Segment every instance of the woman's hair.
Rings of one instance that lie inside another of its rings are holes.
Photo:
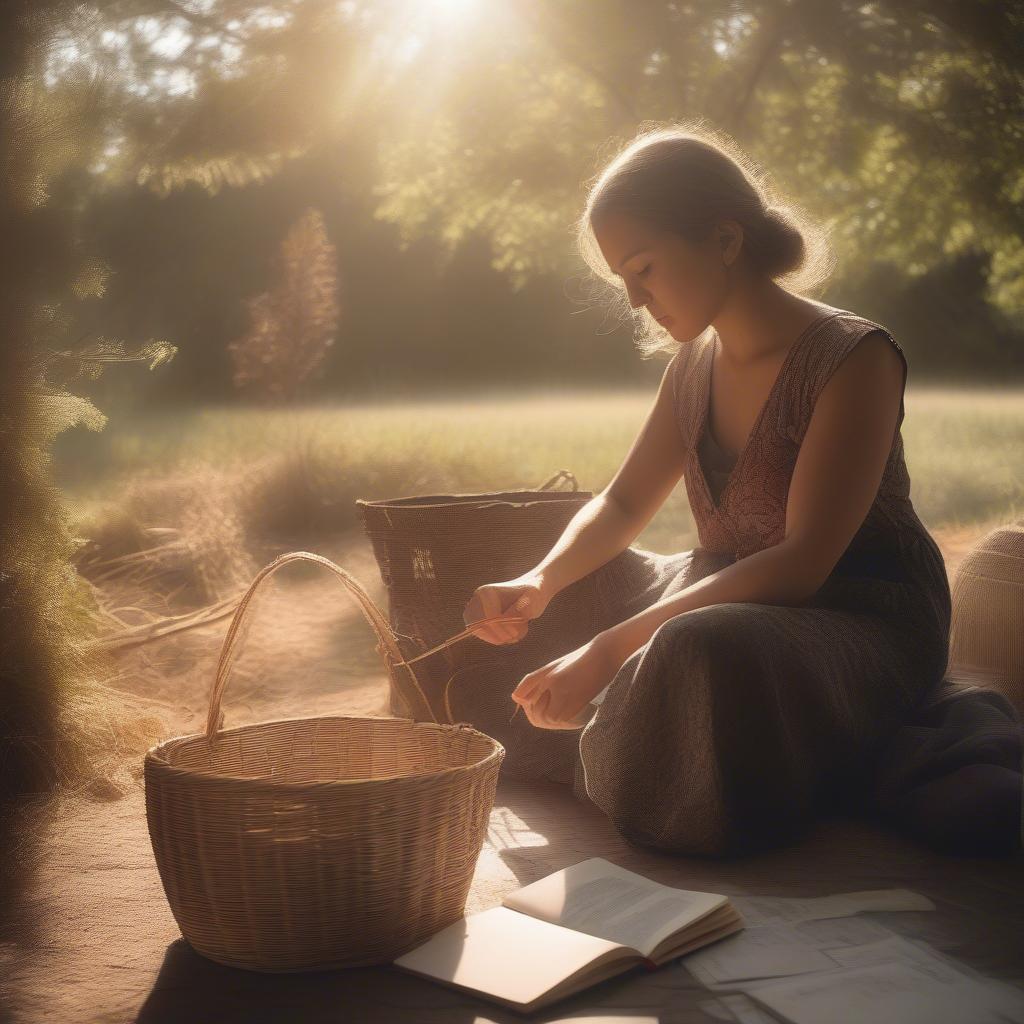
[[[818,293],[831,274],[836,260],[826,230],[796,204],[785,198],[728,135],[708,128],[700,119],[692,122],[676,122],[666,127],[643,129],[590,182],[586,206],[576,225],[577,243],[583,259],[598,279],[611,287],[613,301],[623,303],[623,316],[633,316],[638,328],[636,344],[645,359],[660,351],[675,353],[680,344],[645,311],[631,309],[622,280],[610,270],[594,236],[592,220],[609,210],[624,213],[657,229],[668,230],[693,243],[704,241],[718,220],[735,219],[743,228],[741,258],[792,292]]]

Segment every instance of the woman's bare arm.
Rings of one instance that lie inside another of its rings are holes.
[[[662,623],[680,614],[710,605],[734,602],[799,605],[820,589],[864,520],[876,495],[894,438],[904,381],[902,360],[886,337],[875,332],[862,338],[821,390],[800,449],[788,493],[785,537],[780,543],[742,558],[600,634],[599,641],[621,662],[646,643]]]
[[[667,363],[654,404],[625,459],[609,484],[578,511],[549,552],[533,571],[542,581],[541,585],[553,594],[605,564],[628,547],[644,528],[673,490],[683,473],[684,451],[673,407],[673,373],[676,361],[683,353],[679,352]]]

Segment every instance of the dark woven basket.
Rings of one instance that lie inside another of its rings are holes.
[[[576,477],[563,469],[538,489],[464,494],[438,494],[355,501],[388,593],[388,616],[404,658],[413,658],[466,628],[463,612],[477,586],[517,577],[543,560],[574,516],[594,495],[576,488]],[[507,749],[501,772],[514,776],[572,783],[578,749],[579,731],[538,729],[517,708],[510,695],[525,674],[582,645],[615,622],[615,610],[623,607],[622,593],[643,591],[651,567],[632,547],[557,594],[540,617],[530,622],[526,636],[515,644],[494,645],[474,636],[416,662],[416,674],[428,703],[411,694],[402,667],[388,663],[391,680],[390,710],[397,715],[448,724],[466,722],[497,740]],[[548,489],[561,477],[572,483],[571,492]]]

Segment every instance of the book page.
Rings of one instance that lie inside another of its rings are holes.
[[[591,858],[547,876],[505,897],[502,905],[548,922],[634,948],[647,956],[668,936],[687,927],[728,902],[728,898],[720,894],[687,890],[666,886],[600,858]]]
[[[499,906],[466,917],[439,931],[423,943],[394,960],[394,965],[437,980],[474,990],[513,1004],[530,1004],[582,970],[595,970],[610,960],[621,959],[625,970],[630,962],[639,963],[639,956],[615,943],[577,932]]]
[[[668,937],[652,955],[650,962],[660,966],[671,960],[677,959],[693,951],[739,931],[745,927],[739,915],[734,912],[732,917],[718,918],[720,910],[714,912],[693,928],[684,929],[681,933]],[[707,921],[716,921],[713,925],[706,925]]]

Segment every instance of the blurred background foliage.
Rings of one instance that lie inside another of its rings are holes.
[[[248,329],[247,299],[275,286],[281,240],[310,208],[317,210],[336,253],[336,283],[344,311],[312,392],[338,397],[457,387],[473,382],[638,383],[658,375],[630,349],[628,325],[613,323],[572,247],[572,227],[591,175],[642,124],[698,115],[734,136],[789,195],[831,226],[840,264],[824,299],[882,321],[902,337],[916,380],[1001,380],[1024,373],[1024,86],[1020,42],[1024,18],[1018,5],[992,2],[764,0],[751,3],[493,0],[306,0],[261,4],[233,0],[122,0],[77,7],[54,28],[30,81],[37,100],[75,131],[54,133],[39,153],[52,210],[73,211],[91,258],[81,279],[105,283],[102,297],[72,303],[79,330],[169,339],[180,353],[160,375],[106,375],[101,398],[109,403],[207,402],[232,396],[234,374],[226,345]]]

